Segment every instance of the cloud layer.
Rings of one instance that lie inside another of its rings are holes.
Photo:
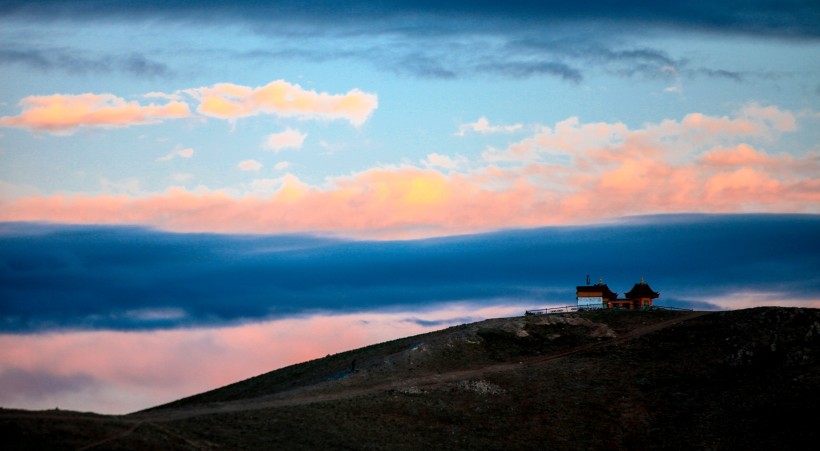
[[[740,82],[775,75],[780,68],[726,66],[728,60],[672,55],[663,48],[645,44],[653,37],[686,34],[692,37],[720,38],[724,35],[783,42],[817,40],[820,36],[820,16],[813,0],[774,2],[762,0],[732,1],[706,7],[694,0],[664,4],[649,4],[640,0],[609,2],[598,0],[579,1],[569,5],[552,2],[517,1],[500,3],[459,1],[427,2],[350,0],[342,2],[315,0],[294,5],[284,1],[261,2],[243,1],[225,5],[218,2],[108,2],[93,0],[65,2],[42,0],[26,2],[6,2],[0,9],[0,20],[37,26],[66,23],[86,26],[112,22],[134,24],[141,29],[159,24],[157,32],[166,33],[165,24],[176,23],[198,32],[214,25],[239,30],[269,42],[256,48],[234,52],[221,45],[197,50],[232,63],[238,59],[277,63],[285,59],[316,62],[339,61],[364,61],[382,70],[428,79],[448,79],[474,77],[519,79],[537,77],[555,78],[578,85],[603,71],[610,75],[630,77],[638,75],[646,79],[709,78]],[[45,71],[57,68],[70,73],[95,73],[116,70],[140,76],[165,76],[186,71],[174,55],[143,55],[145,48],[134,48],[124,56],[114,53],[88,55],[80,49],[56,47],[51,42],[35,45],[14,42],[0,49],[0,64],[20,64]],[[668,92],[681,92],[682,85],[674,84]]]
[[[136,332],[98,331],[70,332],[66,331],[33,335],[0,335],[0,406],[33,409],[51,409],[57,406],[62,409],[122,414],[150,407],[221,386],[292,364],[393,339],[419,334],[452,325],[489,318],[519,315],[524,306],[488,307],[465,304],[450,304],[424,310],[338,314],[318,314],[237,326]]]
[[[342,2],[315,0],[295,4],[285,1],[239,1],[229,5],[216,1],[187,2],[177,1],[108,2],[100,0],[84,0],[67,3],[57,0],[6,1],[0,14],[26,18],[53,18],[58,11],[59,17],[87,20],[112,16],[133,19],[153,19],[159,17],[172,20],[221,21],[241,21],[258,25],[274,23],[288,25],[336,27],[375,31],[386,30],[421,33],[463,26],[469,23],[492,29],[515,23],[517,27],[544,28],[560,22],[593,23],[604,25],[641,28],[663,26],[727,33],[770,35],[803,38],[820,36],[820,18],[814,1],[796,0],[785,2],[769,2],[764,0],[732,1],[704,7],[701,2],[692,0],[672,3],[649,3],[639,0],[628,0],[615,3],[603,0],[584,0],[544,4],[530,1],[492,2],[466,2],[457,0],[433,2],[425,1],[374,2],[365,0],[349,0]],[[428,23],[428,27],[411,27],[407,24]]]
[[[184,90],[185,94],[199,102],[197,112],[205,116],[234,121],[240,118],[265,114],[302,119],[336,120],[343,119],[356,126],[362,125],[378,106],[378,96],[355,89],[343,94],[319,93],[279,79],[264,86],[255,88],[227,83],[220,83],[212,86]],[[161,97],[174,99],[163,105],[150,104],[145,105],[110,94],[85,93],[78,95],[61,94],[25,97],[20,103],[22,111],[19,115],[0,117],[0,126],[25,128],[34,131],[68,135],[82,127],[121,127],[157,123],[167,120],[188,117],[192,115],[187,102],[182,100],[182,94],[147,93],[144,97],[152,98]],[[288,128],[280,138],[288,138],[288,142],[280,143],[274,138],[272,145],[295,146],[299,136],[303,142],[305,135]]]
[[[103,224],[141,224],[187,232],[276,233],[312,233],[386,239],[470,233],[508,228],[597,222],[620,216],[661,213],[791,212],[818,213],[820,186],[815,176],[820,170],[820,155],[815,151],[787,153],[767,152],[764,148],[797,129],[800,115],[774,107],[748,104],[731,116],[712,116],[694,112],[678,120],[669,119],[632,129],[621,123],[583,123],[575,116],[550,126],[538,126],[533,134],[503,148],[489,147],[474,161],[434,153],[418,166],[409,165],[378,167],[329,179],[321,186],[307,184],[291,173],[277,179],[254,180],[253,186],[266,188],[245,193],[200,187],[193,191],[179,188],[142,196],[82,195],[24,196],[0,202],[0,220]],[[810,115],[804,120],[817,121]]]
[[[820,284],[816,270],[820,263],[819,216],[784,215],[650,216],[610,225],[548,228],[470,236],[395,242],[363,242],[332,240],[301,236],[251,236],[174,234],[136,228],[6,224],[0,230],[0,330],[23,332],[70,328],[148,329],[255,321],[316,311],[359,311],[402,306],[421,306],[450,301],[469,301],[482,304],[525,303],[572,303],[575,284],[587,274],[606,279],[616,291],[627,289],[642,275],[663,293],[662,301],[672,304],[691,301],[723,302],[726,297],[748,292],[773,293],[772,301],[791,299],[819,300],[815,294]]]

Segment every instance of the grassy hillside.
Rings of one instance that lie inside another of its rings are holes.
[[[642,326],[683,316],[682,312],[666,311],[636,312],[614,311],[598,311],[572,315],[556,315],[493,319],[475,323],[456,326],[426,334],[399,339],[337,354],[287,367],[149,410],[172,408],[252,398],[331,381],[370,383],[374,381],[397,380],[407,377],[480,367],[490,364],[534,356],[569,348],[584,343],[594,342],[613,337]]]
[[[522,449],[531,448],[580,449],[801,449],[818,438],[811,411],[820,401],[820,311],[812,309],[762,308],[692,316],[679,312],[599,312],[490,320],[380,344],[289,367],[131,416],[110,419],[105,431],[100,419],[38,420],[37,430],[44,438],[82,422],[86,432],[60,435],[65,450],[103,440],[95,449],[128,449],[152,447],[175,449],[410,449],[427,448]],[[32,444],[19,438],[36,422],[0,413],[0,430],[12,445]],[[129,422],[133,430],[122,432],[123,424]]]

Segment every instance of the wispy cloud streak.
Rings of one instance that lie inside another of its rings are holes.
[[[163,105],[150,104],[145,105],[110,94],[87,93],[78,95],[56,94],[45,96],[29,96],[19,102],[22,111],[19,115],[0,117],[0,126],[25,128],[35,131],[66,135],[82,127],[96,127],[111,128],[158,123],[168,119],[176,119],[192,116],[187,100],[181,94],[186,94],[198,102],[197,112],[203,115],[233,121],[241,118],[263,114],[269,114],[300,119],[329,120],[344,119],[356,126],[362,125],[378,106],[378,96],[355,89],[343,94],[319,93],[282,80],[278,80],[256,88],[226,83],[222,83],[207,87],[189,89],[173,94],[155,92],[147,93],[143,97],[152,99],[161,98],[169,100]],[[286,147],[300,146],[305,137],[297,131],[289,128],[279,138],[272,140],[275,146],[282,138]]]
[[[184,91],[199,100],[198,112],[203,115],[232,120],[239,118],[262,114],[269,114],[306,119],[346,119],[356,126],[363,124],[378,106],[378,99],[376,95],[356,89],[351,90],[344,94],[319,93],[282,80],[277,80],[256,88],[227,83],[222,83],[207,87],[191,89]]]
[[[56,94],[48,96],[31,96],[25,98],[19,103],[23,110],[19,116],[8,116],[0,118],[0,125],[25,128],[35,131],[43,131],[58,134],[71,134],[79,128],[92,126],[107,127],[121,127],[156,123],[166,119],[176,119],[190,116],[188,104],[180,102],[169,102],[163,105],[142,105],[134,101],[130,102],[111,94],[88,94],[70,95]]]
[[[166,64],[151,59],[140,53],[133,53],[125,55],[107,55],[100,57],[87,56],[76,50],[61,48],[55,48],[41,49],[16,46],[12,47],[0,48],[0,65],[19,64],[35,70],[50,71],[58,70],[73,74],[121,72],[140,77],[168,77],[174,74]]]

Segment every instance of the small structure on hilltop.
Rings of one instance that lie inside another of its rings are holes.
[[[640,282],[635,284],[631,290],[625,294],[627,300],[631,302],[629,308],[632,309],[651,307],[654,299],[658,298],[660,294],[652,290],[646,282],[645,284],[643,277],[641,277]]]
[[[617,299],[617,293],[611,291],[607,285],[600,278],[598,283],[594,285],[590,285],[589,276],[587,276],[587,286],[577,286],[576,298],[577,300],[577,307],[580,309],[594,309],[609,308],[610,303]]]
[[[652,307],[653,300],[659,297],[659,293],[652,290],[641,276],[640,282],[635,284],[631,290],[625,294],[625,298],[618,298],[616,293],[610,290],[608,286],[600,278],[598,284],[590,285],[589,276],[587,276],[587,285],[583,286],[577,286],[576,296],[578,309],[626,309],[633,310]]]

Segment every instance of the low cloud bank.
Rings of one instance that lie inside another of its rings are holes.
[[[317,311],[346,312],[425,306],[464,300],[486,304],[498,304],[511,300],[532,305],[574,303],[574,287],[590,274],[595,281],[601,276],[613,290],[624,293],[642,276],[662,294],[661,301],[683,305],[704,301],[727,309],[742,301],[741,293],[767,293],[767,297],[756,302],[816,302],[820,278],[816,270],[820,265],[820,215],[670,215],[633,218],[606,225],[543,228],[423,240],[383,242],[351,241],[294,235],[258,236],[171,233],[135,227],[107,226],[78,226],[8,223],[0,225],[0,330],[16,333],[71,329],[143,330],[244,323],[293,316]]]
[[[226,327],[209,327],[151,331],[68,331],[26,335],[0,334],[0,401],[0,406],[33,409],[49,409],[56,408],[114,414],[122,414],[140,410],[231,383],[285,366],[364,346],[486,318],[518,315],[526,306],[489,307],[473,304],[459,303],[436,306],[436,308],[343,314],[319,313],[284,319]]]

